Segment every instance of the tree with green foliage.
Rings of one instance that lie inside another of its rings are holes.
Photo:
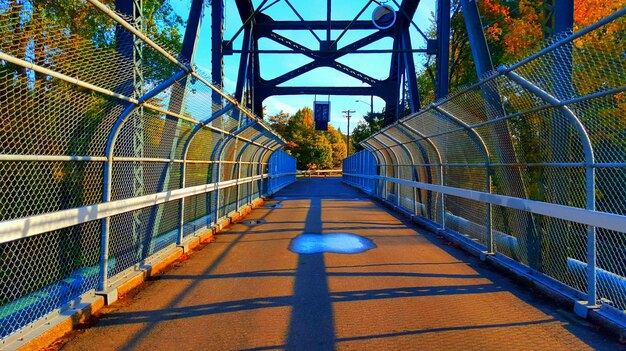
[[[373,113],[369,112],[363,116],[364,120],[359,122],[352,132],[351,137],[351,141],[353,145],[352,149],[356,152],[363,150],[363,148],[360,143],[381,129],[383,124],[384,118],[384,113]]]
[[[127,96],[132,94],[133,69],[132,62],[119,46],[128,49],[133,43],[120,44],[119,31],[123,30],[111,18],[88,2],[69,0],[0,0],[0,51],[15,57],[82,80]],[[0,61],[0,121],[0,153],[7,154],[100,156],[104,153],[104,143],[113,123],[124,107],[119,99],[94,92],[44,74],[4,61]],[[102,200],[102,169],[91,162],[34,162],[26,164],[2,164],[3,177],[0,181],[0,187],[11,190],[0,194],[0,202],[13,204],[0,207],[0,220],[49,212],[97,203]],[[0,271],[0,286],[12,286],[5,296],[0,293],[0,304],[7,302],[10,296],[20,296],[66,276],[75,268],[95,265],[99,258],[98,248],[92,244],[99,241],[98,231],[89,230],[89,225],[64,228],[59,235],[30,237],[31,246],[49,239],[46,245],[57,245],[62,250],[57,263],[43,274],[24,275],[21,279],[12,278],[6,271]],[[169,0],[144,0],[144,33],[174,53],[180,51],[185,20],[176,14]],[[145,87],[169,78],[178,68],[152,49],[144,46],[142,67]],[[0,266],[7,267],[18,258],[5,245],[0,248]],[[22,255],[19,259],[24,267],[34,267],[42,257]],[[113,9],[115,0],[101,1]],[[147,136],[143,143],[151,144]],[[15,199],[29,199],[22,202]]]

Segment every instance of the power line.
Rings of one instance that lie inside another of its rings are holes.
[[[350,118],[352,117],[351,114],[352,113],[357,112],[353,110],[344,110],[346,111],[341,111],[346,115],[343,117],[346,117],[348,122],[347,125],[347,155],[351,154],[350,153]]]

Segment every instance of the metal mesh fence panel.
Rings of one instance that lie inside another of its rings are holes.
[[[285,143],[266,123],[253,115],[219,87],[212,84],[177,52],[181,44],[170,41],[165,46],[155,33],[144,30],[139,21],[110,9],[96,0],[78,2],[70,9],[51,4],[0,1],[0,207],[0,346],[5,344],[48,314],[62,310],[76,297],[112,288],[156,254],[181,244],[215,224],[221,217],[295,180],[295,159],[278,149]],[[268,166],[270,156],[276,161],[273,167]]]
[[[17,331],[27,324],[43,317],[49,312],[61,307],[68,301],[96,287],[98,282],[100,242],[100,221],[93,221],[57,230],[40,235],[3,243],[0,248],[0,335],[6,336]]]
[[[580,32],[556,38],[541,51],[511,66],[499,68],[479,82],[385,128],[362,143],[368,154],[375,157],[375,169],[363,165],[365,151],[351,156],[344,161],[344,180],[400,207],[430,220],[441,229],[454,231],[484,246],[486,252],[507,256],[554,280],[572,292],[572,297],[605,310],[615,311],[623,317],[626,310],[626,215],[626,161],[625,126],[626,44],[619,35],[609,35],[616,28],[626,28],[625,9]]]

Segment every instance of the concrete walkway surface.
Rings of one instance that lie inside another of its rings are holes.
[[[263,207],[253,211],[247,219],[262,220],[258,225],[237,224],[217,236],[216,240],[152,281],[135,294],[119,301],[91,327],[75,332],[69,336],[63,350],[424,350],[622,350],[623,346],[596,332],[592,326],[524,289],[432,234],[419,231],[354,189],[340,182],[340,178],[308,178],[299,180],[279,193]],[[350,233],[370,239],[376,247],[360,253],[327,253],[298,254],[288,250],[293,239],[304,233],[313,234]]]

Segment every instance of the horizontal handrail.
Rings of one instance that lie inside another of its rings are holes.
[[[413,187],[471,200],[529,212],[578,223],[621,232],[626,228],[626,216],[606,212],[586,210],[586,209],[508,196],[495,194],[490,194],[478,191],[440,185],[406,180],[389,177],[373,175],[364,175],[349,173],[344,173],[344,176],[356,177],[365,179],[382,180],[402,185]]]
[[[298,170],[296,173],[299,175],[304,175],[323,174],[342,174],[343,171],[340,169],[334,169],[332,170]]]
[[[270,177],[269,173],[255,176],[207,184],[162,192],[138,197],[95,204],[64,210],[0,222],[0,244],[11,241],[69,227],[91,221],[101,219],[176,200],[252,182]]]

